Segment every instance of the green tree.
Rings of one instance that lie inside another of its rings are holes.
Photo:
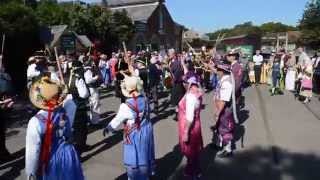
[[[54,25],[67,24],[69,21],[70,23],[68,8],[64,8],[64,6],[62,6],[56,3],[57,2],[47,1],[41,1],[38,5],[36,9],[36,14],[40,25],[45,26],[50,26]]]
[[[13,82],[17,91],[20,92],[25,88],[25,77],[26,65],[27,57],[31,56],[34,51],[39,48],[39,28],[37,19],[32,8],[29,7],[20,2],[14,1],[7,3],[0,5],[0,32],[5,34],[6,36],[4,56],[4,64],[8,73],[12,75]]]
[[[284,32],[297,30],[297,28],[292,26],[286,25],[279,22],[267,22],[269,23],[265,23],[260,26],[261,30],[265,35],[265,33],[269,33]]]
[[[125,42],[129,40],[132,36],[134,32],[134,24],[133,24],[131,19],[128,16],[127,12],[125,10],[123,11],[118,11],[114,12],[113,17],[113,33],[118,34],[118,38],[119,42],[125,41]]]
[[[320,47],[320,1],[316,0],[316,1],[307,4],[299,26],[300,30],[302,31],[302,35],[301,40],[303,44],[312,47],[310,48],[319,49]]]

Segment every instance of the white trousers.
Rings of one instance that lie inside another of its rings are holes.
[[[100,103],[99,90],[96,88],[89,88],[90,92],[91,95],[89,101],[90,99],[90,120],[92,124],[98,124],[100,120]]]
[[[288,70],[286,76],[285,84],[286,88],[286,90],[292,91],[295,90],[295,86],[296,72],[293,70]]]

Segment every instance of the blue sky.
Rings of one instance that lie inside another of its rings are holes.
[[[286,23],[284,24],[296,25],[301,17],[306,4],[308,0],[166,0],[166,4],[174,20],[179,23],[186,26],[188,28],[192,28],[201,32],[211,32],[218,29],[232,27],[237,24],[239,24],[247,21],[251,21],[255,24],[260,24],[272,21]],[[84,0],[88,2],[93,2],[98,0]]]

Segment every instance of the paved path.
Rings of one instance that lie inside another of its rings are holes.
[[[233,159],[220,159],[215,157],[216,152],[209,147],[211,136],[209,127],[213,125],[212,114],[212,94],[205,94],[205,109],[202,113],[202,126],[205,148],[202,154],[201,163],[204,180],[311,180],[320,180],[320,174],[320,102],[315,99],[308,105],[304,105],[300,102],[295,100],[292,94],[287,92],[282,96],[271,97],[266,86],[250,87],[244,92],[246,105],[240,112],[241,125],[236,127],[236,150]],[[104,137],[102,137],[101,127],[90,128],[90,133],[88,137],[88,143],[91,147],[89,151],[82,155],[83,169],[88,180],[111,180],[115,179],[122,180],[126,179],[125,171],[122,166],[122,136],[121,132]],[[168,95],[161,100],[163,104],[161,113],[157,116],[153,116],[155,140],[156,144],[157,172],[156,180],[181,179],[181,170],[186,161],[181,155],[178,148],[177,123],[173,119],[174,110],[167,106]],[[16,122],[14,127],[7,130],[7,145],[10,151],[18,158],[14,161],[0,166],[0,180],[24,179],[24,161],[23,157],[24,151],[26,121]],[[113,117],[119,106],[119,100],[114,98],[112,92],[104,92],[102,97],[104,110],[103,119],[106,124]]]

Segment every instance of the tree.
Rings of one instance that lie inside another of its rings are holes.
[[[302,35],[301,40],[303,44],[312,47],[310,48],[319,49],[320,47],[320,1],[318,0],[315,1],[311,3],[307,3],[306,8],[302,17],[299,27],[302,32]]]
[[[260,26],[261,30],[264,34],[268,33],[285,32],[289,31],[293,31],[297,30],[297,28],[292,26],[286,25],[279,22],[267,22],[269,23],[265,23]]]
[[[124,10],[122,11],[116,11],[113,15],[113,24],[114,30],[113,28],[113,33],[118,34],[118,38],[119,42],[125,41],[125,42],[129,40],[132,36],[134,32],[134,24],[133,24],[131,19],[128,16],[127,12]]]
[[[251,22],[245,22],[245,23],[237,25],[236,25],[232,28],[228,29],[228,28],[218,30],[212,33],[210,33],[206,34],[210,37],[210,39],[214,40],[219,36],[217,35],[226,33],[226,37],[236,36],[240,35],[249,34],[262,35],[268,33],[282,32],[291,31],[297,30],[297,28],[292,26],[286,25],[279,22],[271,22],[265,23],[260,26],[256,26]]]
[[[37,19],[32,8],[26,6],[22,3],[17,1],[13,1],[8,3],[2,4],[0,7],[0,32],[6,35],[5,49],[4,56],[4,65],[8,73],[12,75],[13,82],[17,91],[21,92],[25,87],[26,62],[28,57],[31,56],[34,51],[40,47],[39,38],[39,27]]]

